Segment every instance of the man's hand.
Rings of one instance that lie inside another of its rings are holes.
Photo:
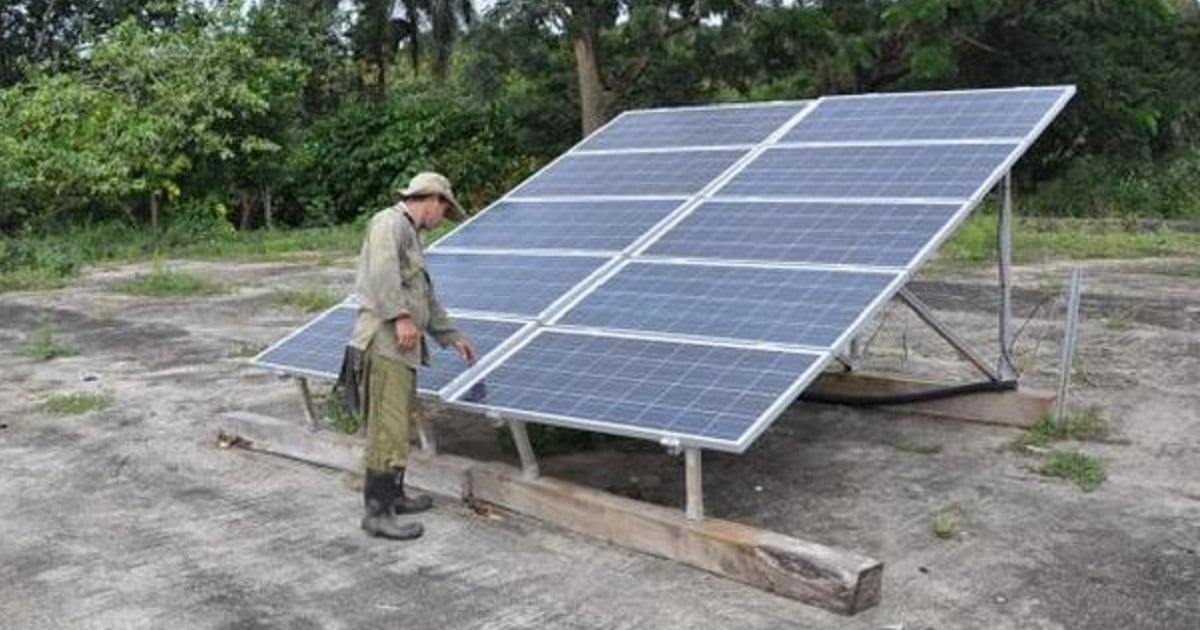
[[[418,347],[421,334],[409,316],[403,316],[394,320],[394,329],[398,348],[403,351],[411,351]]]
[[[465,337],[463,337],[454,342],[454,346],[464,361],[468,365],[474,365],[476,358],[476,352],[470,340]]]

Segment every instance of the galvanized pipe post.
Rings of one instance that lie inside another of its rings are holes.
[[[1003,185],[1003,202],[999,213],[997,231],[998,253],[998,272],[1000,297],[999,312],[999,352],[996,373],[1002,381],[1016,376],[1012,358],[1013,335],[1011,327],[1012,312],[1011,299],[1011,277],[1012,251],[1011,239],[1012,225],[1012,172],[1005,173]]]
[[[701,466],[701,452],[699,448],[690,447],[685,449],[685,484],[686,500],[685,515],[688,520],[702,520],[704,516],[703,496]]]
[[[1076,268],[1072,274],[1069,291],[1064,336],[1055,418],[1057,426],[1060,430],[1064,429],[1067,422],[1067,400],[1070,377],[1072,370],[1078,333],[1078,315],[1081,295],[1082,275],[1082,269]]]

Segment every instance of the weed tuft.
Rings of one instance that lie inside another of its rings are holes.
[[[41,361],[48,361],[55,358],[74,355],[74,350],[58,343],[55,338],[52,324],[44,313],[40,318],[38,328],[27,341],[25,351],[26,355]]]
[[[1056,451],[1051,454],[1037,471],[1041,475],[1066,479],[1074,483],[1085,492],[1092,492],[1106,477],[1102,462],[1098,459],[1077,451]]]
[[[297,308],[309,313],[323,311],[330,308],[342,300],[329,290],[320,288],[307,288],[299,290],[279,290],[273,293],[273,300],[279,304]]]
[[[107,390],[98,392],[78,392],[67,394],[56,394],[49,397],[43,404],[44,409],[52,413],[67,415],[77,415],[106,408],[112,403],[113,394]]]
[[[150,272],[138,275],[131,279],[117,284],[112,289],[116,291],[133,295],[152,297],[184,297],[200,295],[213,295],[225,292],[225,288],[221,284],[214,283],[187,272],[164,268],[156,265]]]
[[[956,509],[946,509],[935,515],[931,529],[933,535],[938,538],[944,540],[948,540],[957,536],[960,517]]]

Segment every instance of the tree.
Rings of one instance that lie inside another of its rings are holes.
[[[535,22],[548,31],[562,34],[568,43],[574,59],[580,112],[580,125],[584,136],[597,129],[611,116],[614,106],[631,91],[650,65],[674,39],[699,27],[705,18],[733,19],[750,5],[738,0],[707,2],[700,0],[673,0],[661,2],[642,0],[501,0],[493,11],[494,18],[502,21]]]

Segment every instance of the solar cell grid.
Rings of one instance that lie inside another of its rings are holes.
[[[600,150],[697,146],[746,145],[758,144],[802,110],[804,103],[788,103],[775,105],[735,106],[720,108],[679,109],[628,113],[616,120],[584,143],[578,150]]]
[[[341,367],[345,346],[351,335],[357,315],[358,306],[341,305],[323,313],[300,329],[264,351],[254,358],[251,362],[266,367],[332,379],[337,377]]]
[[[753,428],[760,418],[820,360],[821,355],[602,336],[591,336],[543,331],[480,380],[487,384],[467,391],[486,392],[483,399],[458,398],[461,402],[546,415],[547,421],[570,425],[572,420],[587,426],[602,422],[628,432],[648,434],[675,433],[728,442],[727,451]]]
[[[701,150],[695,151],[601,154],[569,154],[519,187],[511,196],[518,197],[589,196],[690,195],[699,191],[744,155],[745,150]]]
[[[1062,97],[1068,92],[1068,87],[945,93],[872,95],[826,98],[782,138],[780,142],[924,140],[946,140],[1004,138],[1021,139],[1033,130]]]
[[[645,200],[534,202],[513,200],[501,202],[438,243],[438,248],[559,249],[619,251],[631,244],[683,202],[679,201]]]
[[[479,358],[485,356],[521,329],[523,324],[514,322],[455,317],[455,324],[472,342]],[[418,372],[418,388],[428,392],[435,392],[444,387],[464,372],[466,367],[454,347],[441,348],[431,343],[431,364]]]
[[[448,309],[498,313],[529,317],[536,316],[606,262],[608,258],[587,256],[523,256],[492,254],[454,254],[431,251],[426,254],[426,263],[443,306]]]
[[[904,267],[911,263],[919,252],[961,208],[961,204],[921,204],[786,202],[735,202],[714,201],[701,204],[651,246],[645,253],[656,256],[824,264],[859,265]]]
[[[752,161],[715,194],[725,196],[915,199],[947,198],[964,200],[972,196],[993,174],[1018,146],[1014,143],[940,146],[854,146],[770,148]]]
[[[900,274],[777,268],[635,262],[621,269],[618,273],[590,293],[563,315],[558,324],[613,329],[622,329],[830,348],[874,301],[896,281]]]

